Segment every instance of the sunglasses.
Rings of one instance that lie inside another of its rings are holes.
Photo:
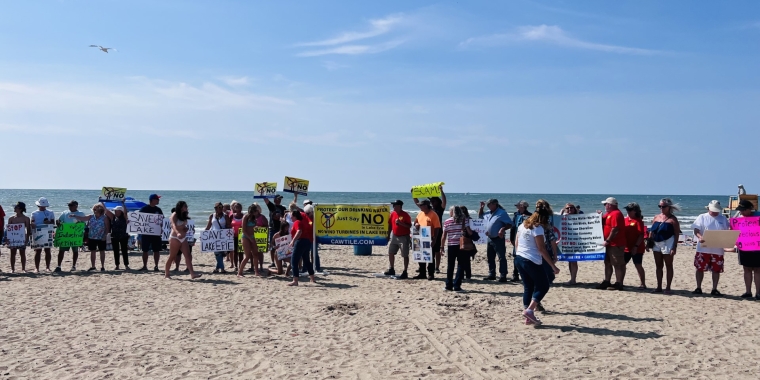
[[[671,206],[668,205],[659,205],[657,206],[661,209],[666,208]]]

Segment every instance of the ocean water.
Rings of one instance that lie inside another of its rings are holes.
[[[719,200],[724,207],[728,205],[728,195],[717,196],[693,195],[632,195],[612,194],[608,195],[588,194],[506,194],[484,193],[447,193],[447,205],[465,205],[472,214],[476,214],[479,207],[479,202],[495,197],[511,214],[515,209],[513,205],[520,200],[526,200],[533,206],[538,199],[545,199],[550,203],[557,214],[568,201],[580,206],[585,213],[604,209],[600,202],[608,196],[616,197],[622,207],[629,202],[637,202],[641,206],[645,221],[650,222],[653,216],[659,213],[658,203],[661,198],[668,197],[681,206],[682,210],[676,214],[683,225],[688,225],[700,214],[706,212],[705,207],[712,199]],[[250,203],[257,202],[265,209],[262,199],[253,200],[253,192],[236,191],[154,191],[128,190],[126,195],[147,203],[148,196],[154,192],[162,196],[159,206],[167,215],[179,199],[188,202],[191,218],[199,222],[199,230],[206,226],[199,221],[205,221],[213,210],[213,206],[216,202],[229,203],[234,199],[244,205],[244,213]],[[68,209],[66,205],[70,200],[78,200],[81,210],[86,213],[98,200],[100,190],[47,190],[25,189],[0,189],[0,202],[8,217],[13,211],[12,205],[19,201],[27,204],[27,215],[36,209],[34,202],[40,197],[46,197],[51,205],[50,209],[57,214]],[[417,212],[409,192],[397,193],[362,192],[314,192],[306,196],[298,196],[299,207],[306,198],[317,203],[388,203],[400,198],[404,203],[404,209],[412,214]],[[293,195],[285,192],[283,202],[284,206],[293,199]]]

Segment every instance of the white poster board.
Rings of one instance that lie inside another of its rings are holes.
[[[233,229],[223,229],[221,230],[206,230],[202,231],[200,236],[201,252],[226,252],[234,250],[234,234]]]
[[[136,212],[129,212],[128,217],[129,221],[128,226],[128,233],[133,234],[137,234],[151,236],[161,236],[164,219],[164,215],[160,214],[155,214]]]
[[[46,224],[47,225],[43,225],[37,226],[33,229],[33,235],[32,248],[38,249],[39,248],[49,248],[53,246],[55,226]]]
[[[602,219],[600,214],[593,213],[591,214],[579,214],[565,215],[554,218],[558,231],[559,247],[561,252],[558,256],[558,260],[569,261],[580,261],[603,260],[605,252]]]
[[[412,258],[415,263],[433,263],[432,238],[432,228],[428,226],[429,227],[421,227],[418,229],[412,228]]]
[[[289,245],[292,239],[289,234],[275,239],[276,254],[278,260],[286,260],[291,258],[292,254],[292,249]]]
[[[471,219],[469,224],[470,228],[473,232],[478,232],[480,240],[473,240],[473,243],[478,244],[487,244],[486,227],[484,219]]]
[[[24,247],[26,244],[26,231],[25,224],[21,223],[16,224],[8,224],[6,228],[6,242],[8,247]]]
[[[171,234],[171,218],[164,218],[162,228],[162,241],[168,241]],[[188,218],[187,222],[188,230],[186,234],[189,243],[193,243],[196,239],[195,238],[195,225],[194,220]]]

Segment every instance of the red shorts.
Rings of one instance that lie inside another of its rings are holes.
[[[723,273],[724,269],[724,259],[723,255],[713,254],[707,253],[697,252],[695,256],[694,265],[697,270],[703,272],[709,271],[715,273]]]

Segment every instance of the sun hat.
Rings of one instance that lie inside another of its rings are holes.
[[[303,201],[303,206],[309,205],[313,203],[313,202],[308,199],[307,199]]]
[[[124,212],[124,208],[122,206],[118,206],[113,209],[114,214],[117,210],[118,211]]]
[[[155,199],[160,199],[161,197],[160,195],[153,193],[155,194],[150,194],[149,199],[149,201]]]
[[[404,204],[402,200],[397,200],[393,202],[391,202],[391,205],[399,205],[403,206],[403,204]]]
[[[705,208],[712,212],[718,212],[718,213],[722,212],[722,208],[720,202],[716,200],[712,200]]]
[[[44,197],[42,197],[37,201],[34,203],[39,207],[48,207],[50,206],[48,200]]]
[[[735,210],[736,211],[752,210],[754,209],[754,205],[750,201],[745,199],[746,200],[741,200]]]
[[[304,212],[308,214],[312,214],[314,211],[314,206],[310,204],[309,204],[304,207]]]
[[[605,204],[609,204],[617,206],[618,205],[618,201],[613,197],[609,197],[600,203]]]

